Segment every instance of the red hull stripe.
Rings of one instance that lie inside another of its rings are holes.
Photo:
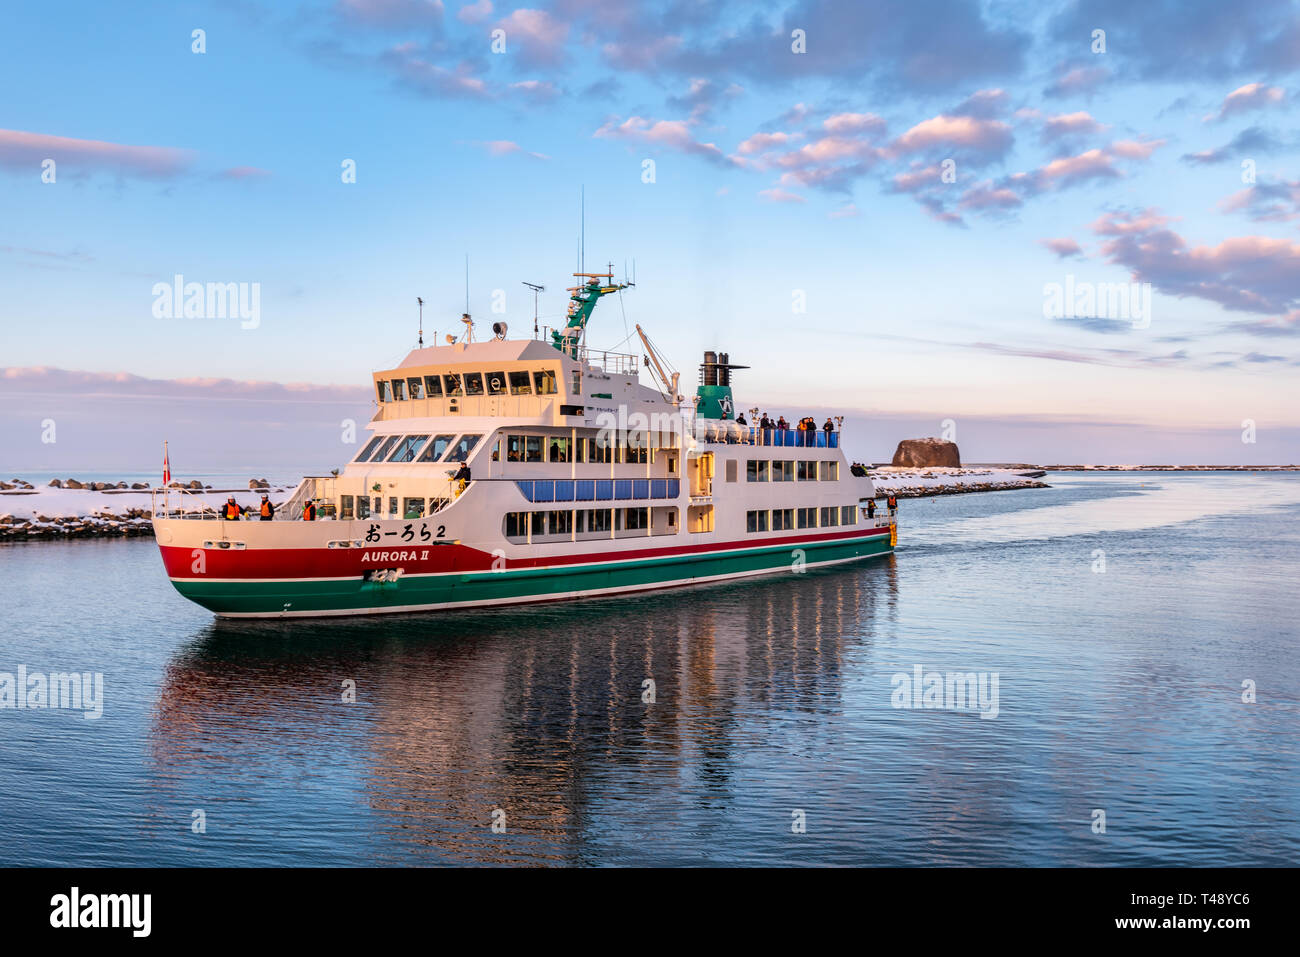
[[[287,579],[355,577],[368,570],[401,566],[407,575],[492,571],[494,555],[464,544],[430,545],[415,542],[408,545],[384,545],[336,549],[308,548],[225,550],[159,545],[168,576],[173,579]],[[805,543],[888,536],[888,527],[865,532],[858,529],[816,535],[755,539],[708,544],[508,559],[507,567],[515,569],[630,561],[687,554],[782,546],[796,547]],[[202,570],[196,567],[202,554]]]

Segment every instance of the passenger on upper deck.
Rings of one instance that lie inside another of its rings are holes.
[[[747,422],[745,418],[743,413],[737,414],[736,424],[743,426],[747,426]]]
[[[830,417],[828,417],[825,422],[822,428],[824,433],[828,435],[828,436],[834,432],[834,426]]]

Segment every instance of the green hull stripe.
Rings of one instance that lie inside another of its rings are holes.
[[[404,577],[395,582],[365,582],[359,579],[315,581],[259,580],[210,582],[191,578],[172,581],[180,594],[218,614],[274,614],[376,609],[398,606],[431,606],[533,600],[579,592],[625,589],[794,568],[796,551],[803,552],[802,563],[813,564],[847,560],[890,552],[888,535],[869,538],[759,548],[715,554],[699,553],[577,567],[555,567]]]

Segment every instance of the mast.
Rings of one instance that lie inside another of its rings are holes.
[[[631,282],[613,283],[611,267],[610,272],[593,274],[578,272],[573,275],[577,278],[588,280],[583,284],[569,288],[571,302],[569,307],[568,320],[564,329],[551,331],[553,346],[576,360],[579,356],[580,344],[588,322],[597,302],[604,296],[632,286]]]

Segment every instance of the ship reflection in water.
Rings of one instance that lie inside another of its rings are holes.
[[[790,833],[788,792],[814,801],[822,717],[844,711],[845,661],[866,658],[875,632],[892,627],[897,611],[897,568],[892,558],[770,579],[639,596],[491,611],[374,619],[273,622],[214,621],[168,665],[154,722],[151,749],[156,800],[204,809],[208,840],[220,843],[222,860],[283,863],[286,846],[298,863],[704,863],[711,848],[727,841],[728,817],[751,805],[760,809],[754,825],[769,834]],[[797,787],[783,777],[794,769],[802,779]]]

